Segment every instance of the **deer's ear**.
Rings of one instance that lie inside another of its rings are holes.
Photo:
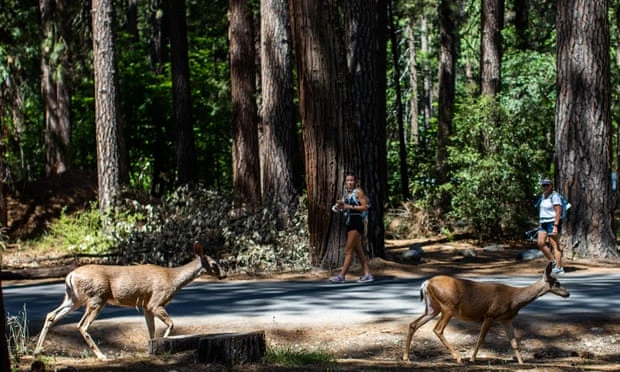
[[[199,242],[197,241],[193,243],[193,250],[195,254],[200,255],[202,254],[203,250],[203,249]]]

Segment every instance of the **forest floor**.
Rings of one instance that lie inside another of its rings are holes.
[[[515,323],[525,364],[518,365],[501,327],[493,327],[481,349],[475,363],[456,364],[450,354],[432,333],[432,325],[427,325],[419,330],[412,345],[411,362],[401,362],[401,357],[408,323],[414,319],[397,319],[360,324],[353,327],[346,323],[287,329],[277,327],[265,330],[268,347],[329,353],[336,361],[327,365],[306,365],[296,368],[271,364],[254,364],[224,369],[243,371],[393,371],[415,370],[453,371],[620,371],[620,313],[584,317],[578,315],[556,319],[550,326],[546,318],[524,319],[518,316]],[[486,250],[469,240],[446,241],[438,238],[415,241],[424,245],[424,258],[418,264],[402,259],[402,254],[414,241],[387,241],[387,259],[372,259],[372,272],[377,276],[409,277],[440,274],[505,275],[508,267],[511,275],[538,275],[544,263],[542,259],[515,261],[516,254],[532,246],[525,242],[504,243],[501,250]],[[148,355],[142,321],[139,333],[131,326],[115,334],[114,344],[122,345],[122,351],[113,359],[102,361],[84,353],[85,346],[77,331],[74,339],[41,359],[50,372],[71,366],[78,371],[179,371],[220,371],[224,367],[196,363],[193,353],[183,353],[157,357]],[[95,198],[96,183],[91,175],[76,174],[35,185],[27,185],[21,190],[12,192],[8,200],[11,235],[27,239],[38,235],[53,218],[57,218],[64,207],[68,211],[86,207]],[[447,326],[446,335],[464,357],[469,356],[476,342],[478,326],[464,323],[457,327]],[[617,262],[572,260],[565,263],[566,275],[618,272]],[[192,334],[255,331],[250,325],[239,325],[234,329],[220,330],[212,325],[205,327],[175,327],[175,334]],[[324,271],[315,271],[305,274],[294,273],[266,276],[258,280],[315,280],[328,277],[331,273]],[[11,261],[17,256],[24,260],[24,253],[15,245],[10,245],[2,255],[3,262]],[[20,371],[31,371],[32,356],[22,356],[12,365]],[[475,257],[467,257],[461,254],[466,249],[476,253]],[[225,280],[242,280],[248,277],[230,277]]]

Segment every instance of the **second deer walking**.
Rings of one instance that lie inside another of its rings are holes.
[[[482,323],[479,337],[471,358],[472,363],[490,327],[496,320],[501,322],[513,348],[519,363],[523,363],[513,325],[513,320],[521,309],[539,297],[547,293],[551,293],[563,297],[569,297],[569,293],[555,277],[551,276],[552,264],[548,263],[541,279],[533,284],[521,288],[495,283],[484,283],[444,276],[436,276],[424,282],[421,287],[420,292],[421,297],[425,304],[425,313],[410,324],[403,357],[405,361],[409,361],[409,350],[413,334],[421,327],[439,314],[442,315],[433,330],[435,334],[456,359],[457,363],[461,363],[461,356],[446,339],[443,334],[445,328],[452,317],[462,320]]]
[[[200,243],[194,242],[193,247],[196,258],[185,265],[175,268],[168,268],[152,265],[119,266],[109,265],[87,265],[79,267],[68,274],[65,281],[65,297],[63,303],[47,315],[34,352],[35,356],[42,350],[44,341],[49,329],[59,320],[69,313],[85,305],[85,313],[78,324],[78,328],[86,342],[99,359],[107,359],[88,333],[89,326],[97,317],[106,304],[129,307],[143,308],[150,340],[154,338],[155,334],[154,316],[158,317],[167,327],[162,337],[168,337],[174,326],[165,308],[171,301],[175,293],[205,272],[220,279],[224,277],[223,271],[216,261],[204,254]]]

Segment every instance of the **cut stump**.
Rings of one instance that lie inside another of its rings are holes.
[[[149,354],[154,355],[158,355],[176,353],[191,350],[195,350],[199,361],[203,363],[213,363],[227,365],[233,365],[258,362],[263,358],[266,352],[265,334],[263,330],[248,333],[207,334],[199,335],[172,336],[167,338],[157,338],[149,341]]]

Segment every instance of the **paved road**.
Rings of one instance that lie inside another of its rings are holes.
[[[424,278],[389,278],[385,277],[368,284],[349,283],[343,284],[332,284],[322,281],[301,281],[267,282],[245,281],[195,282],[179,291],[167,309],[176,324],[200,322],[209,323],[236,322],[261,326],[278,322],[281,326],[290,323],[298,327],[325,324],[346,324],[352,322],[397,319],[411,320],[424,311],[419,296],[419,287]],[[538,316],[555,316],[579,313],[588,314],[610,314],[618,316],[620,307],[620,271],[614,274],[586,275],[567,274],[561,278],[562,284],[571,292],[571,296],[565,299],[549,294],[537,300],[522,310],[520,314],[530,314]],[[8,315],[17,315],[25,309],[32,328],[39,329],[46,314],[60,304],[64,295],[64,285],[60,283],[36,285],[3,286],[5,309]],[[136,309],[107,306],[97,320],[132,321],[143,322],[143,317]],[[496,281],[518,286],[524,286],[537,280],[539,276],[515,277],[486,277],[483,281]],[[77,322],[83,313],[81,309],[64,318],[61,323]]]

